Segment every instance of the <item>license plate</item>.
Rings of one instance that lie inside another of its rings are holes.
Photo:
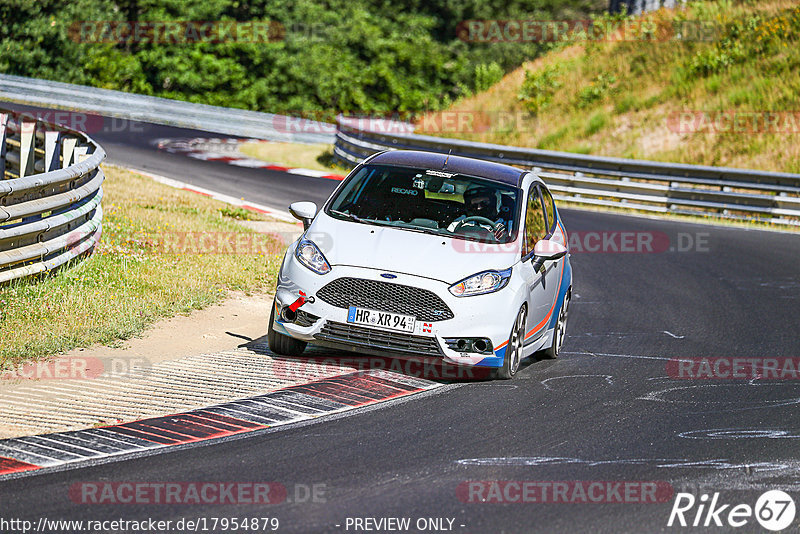
[[[383,329],[407,332],[414,332],[415,324],[415,317],[388,312],[372,310],[351,306],[349,309],[347,322],[353,324],[366,326]]]

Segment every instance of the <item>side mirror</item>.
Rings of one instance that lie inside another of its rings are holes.
[[[314,203],[309,201],[293,202],[289,207],[289,213],[302,222],[305,230],[307,230],[311,223],[317,212],[317,205]]]
[[[532,265],[535,271],[539,272],[545,261],[557,260],[563,257],[567,254],[567,248],[563,245],[555,241],[549,240],[540,240],[535,245],[533,255],[534,259]]]

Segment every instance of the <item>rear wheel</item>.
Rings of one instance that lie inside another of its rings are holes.
[[[567,291],[554,331],[552,346],[542,352],[545,358],[556,359],[560,354],[566,335],[566,331],[568,315],[568,310],[571,298],[571,289]]]
[[[275,331],[273,327],[274,323],[275,308],[277,308],[273,302],[268,329],[268,344],[271,351],[276,354],[284,356],[298,356],[303,353],[307,345],[305,341],[298,340],[289,336],[284,335]]]
[[[523,349],[525,333],[526,319],[527,314],[524,305],[519,312],[512,328],[510,336],[505,352],[505,356],[503,366],[495,370],[492,378],[503,379],[511,379],[516,374],[523,356]]]

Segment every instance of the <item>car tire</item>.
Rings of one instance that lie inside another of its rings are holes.
[[[273,327],[274,323],[275,303],[273,303],[268,328],[268,344],[271,351],[276,354],[284,356],[298,356],[303,353],[307,346],[307,342],[296,339],[282,334],[275,331]]]
[[[558,320],[554,329],[553,340],[552,345],[543,351],[542,352],[543,357],[549,359],[557,359],[560,354],[566,335],[566,331],[568,315],[568,310],[571,299],[571,287],[567,292],[559,314]]]
[[[493,374],[492,378],[505,380],[513,378],[517,372],[523,356],[524,341],[527,311],[524,305],[520,310],[513,324],[508,342],[502,367],[496,369]]]

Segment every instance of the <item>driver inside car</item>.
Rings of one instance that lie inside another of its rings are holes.
[[[473,219],[463,224],[465,225],[472,224],[490,231],[499,242],[508,238],[506,223],[499,215],[501,201],[499,191],[489,187],[477,185],[472,185],[464,192],[465,214],[455,219],[447,229],[452,232],[468,219],[478,217],[484,220]]]

